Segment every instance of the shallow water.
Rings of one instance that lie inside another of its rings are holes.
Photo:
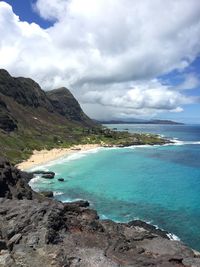
[[[66,158],[63,158],[42,166],[40,168],[57,172],[54,180],[48,180],[37,178],[31,181],[31,186],[36,190],[53,190],[56,198],[62,201],[66,201],[76,199],[85,199],[89,200],[94,208],[98,211],[102,218],[109,218],[118,221],[128,221],[137,218],[150,222],[176,235],[189,245],[196,249],[200,249],[200,141],[200,126],[169,126],[147,125],[110,125],[111,128],[116,127],[120,129],[129,128],[129,131],[146,132],[150,132],[164,135],[171,138],[178,138],[176,145],[162,146],[151,146],[135,147],[115,149],[97,149],[87,152],[79,152]],[[65,177],[65,182],[58,182],[56,178]]]

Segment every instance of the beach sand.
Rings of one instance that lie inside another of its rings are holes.
[[[87,144],[83,145],[78,145],[68,148],[55,148],[51,150],[39,150],[41,151],[34,150],[33,153],[30,158],[16,165],[17,168],[23,171],[29,169],[38,165],[41,165],[53,160],[57,159],[61,157],[66,156],[71,154],[76,153],[80,151],[85,151],[101,147],[100,144]]]

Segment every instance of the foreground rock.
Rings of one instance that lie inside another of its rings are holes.
[[[46,173],[48,174],[44,174],[40,177],[47,179],[53,179],[55,175],[54,174]]]
[[[58,181],[63,182],[65,181],[64,178],[58,178]]]
[[[53,196],[53,191],[43,191],[39,193],[46,197],[52,198]]]
[[[157,266],[162,267],[181,266],[200,266],[200,258],[189,248],[180,242],[168,240],[167,233],[156,229],[140,221],[134,221],[127,224],[119,224],[109,220],[100,221],[95,210],[90,209],[88,201],[79,201],[72,203],[62,203],[45,197],[32,191],[27,183],[30,177],[14,168],[6,161],[1,161],[0,166],[0,186],[1,190],[0,201],[0,267],[4,266],[11,267],[25,267],[52,266],[60,267],[77,266],[106,267],[129,266],[139,267],[142,266]]]

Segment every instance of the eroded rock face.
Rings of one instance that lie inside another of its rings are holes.
[[[10,113],[5,102],[3,101],[1,97],[1,92],[0,94],[0,129],[1,129],[7,132],[11,132],[15,130],[17,127],[16,119],[15,121],[14,119]]]
[[[50,123],[53,118],[57,117],[56,121],[57,119],[60,123],[60,115],[66,119],[65,122],[66,124],[72,121],[78,123],[83,126],[92,127],[98,125],[86,115],[81,108],[78,102],[67,88],[61,88],[53,90],[46,92],[41,89],[40,85],[33,80],[29,78],[20,77],[16,78],[11,76],[6,70],[0,68],[0,129],[7,131],[13,131],[17,128],[19,119],[23,123],[24,119],[28,115],[23,113],[19,116],[21,110],[21,106],[25,106],[30,108],[33,114],[38,108],[42,108],[46,110],[46,120]],[[33,116],[29,116],[29,120],[31,120]],[[22,115],[23,120],[20,119]],[[55,115],[52,117],[52,113]],[[12,107],[11,109],[8,107]],[[47,128],[43,128],[44,130]]]
[[[52,104],[54,108],[58,113],[67,118],[70,118],[75,121],[81,122],[88,126],[92,126],[94,123],[87,116],[82,110],[79,103],[78,102],[67,88],[60,88],[46,92],[47,97],[48,97]]]
[[[200,257],[180,242],[169,240],[165,232],[158,231],[153,227],[139,221],[131,222],[127,224],[119,224],[109,220],[100,221],[96,211],[89,208],[89,203],[86,201],[80,201],[72,203],[62,203],[42,196],[32,191],[27,184],[29,177],[15,169],[6,161],[1,161],[0,166],[1,173],[6,172],[6,176],[1,177],[0,218],[0,266],[15,267],[23,266],[27,267],[50,266],[62,267],[73,266],[93,267],[97,266],[102,267],[132,266],[136,267],[149,266],[170,267],[175,266],[179,267],[184,266],[199,266]],[[21,198],[16,194],[24,190]]]
[[[33,177],[28,174],[23,173],[18,170],[12,166],[9,162],[3,159],[0,159],[0,197],[11,199],[21,199],[25,198],[28,199],[32,199],[33,193],[33,192],[30,187],[29,188],[28,181]]]

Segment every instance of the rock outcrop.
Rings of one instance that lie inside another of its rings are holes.
[[[33,195],[35,194],[32,190],[28,184],[28,182],[32,177],[33,176],[27,173],[23,173],[17,169],[12,166],[7,160],[1,159],[0,160],[0,198],[11,199],[28,199],[28,200],[32,199]]]
[[[5,102],[1,99],[1,95],[0,97],[0,129],[1,129],[7,132],[11,132],[15,130],[16,128],[17,130],[17,125],[15,120],[10,113]]]
[[[93,126],[94,122],[90,120],[88,116],[83,112],[79,103],[78,102],[67,88],[63,87],[62,88],[56,89],[46,92],[47,97],[48,97],[56,111],[63,116],[65,116],[67,119],[83,123],[83,125],[89,126]]]
[[[175,267],[184,267],[200,266],[200,258],[195,252],[178,241],[170,241],[166,233],[140,221],[135,221],[128,223],[118,223],[108,220],[100,220],[96,211],[89,208],[89,203],[86,201],[80,201],[72,203],[63,203],[45,197],[40,194],[33,192],[28,185],[31,176],[14,168],[6,161],[0,159],[0,267],[6,266],[9,267],[22,267],[54,266],[58,267],[79,266],[106,267],[129,266],[139,267],[144,266]]]

